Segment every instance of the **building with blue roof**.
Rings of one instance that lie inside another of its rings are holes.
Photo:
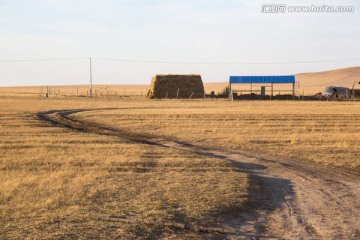
[[[252,85],[255,84],[262,84],[265,86],[261,86],[261,95],[265,97],[265,90],[266,86],[271,88],[271,93],[270,98],[274,97],[273,96],[274,88],[274,84],[288,84],[292,85],[292,89],[291,92],[294,97],[295,93],[295,76],[291,75],[287,75],[289,76],[230,76],[229,84],[230,92],[230,97],[234,96],[233,95],[232,84],[250,84],[251,86],[251,95],[253,92]],[[288,90],[282,90],[283,92],[286,91],[290,91]]]

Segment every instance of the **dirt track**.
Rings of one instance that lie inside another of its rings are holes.
[[[93,111],[97,109],[85,110],[75,110],[51,111],[38,113],[37,117],[54,125],[84,132],[123,138],[129,141],[161,147],[168,147],[191,152],[202,155],[215,157],[238,164],[261,182],[262,190],[252,193],[253,202],[249,206],[249,212],[240,214],[239,219],[226,223],[225,229],[237,233],[225,237],[229,239],[247,239],[251,238],[280,239],[360,239],[360,173],[356,171],[331,167],[322,166],[315,163],[303,160],[291,160],[227,150],[223,149],[212,149],[172,139],[161,138],[154,136],[134,134],[122,129],[117,129],[99,125],[76,118],[71,114],[87,111]]]

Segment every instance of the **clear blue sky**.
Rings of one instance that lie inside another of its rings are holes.
[[[40,59],[93,57],[94,84],[120,84],[149,83],[152,76],[159,73],[199,73],[206,82],[227,81],[230,75],[277,75],[333,69],[360,65],[359,61],[283,64],[172,64],[127,62],[102,60],[98,58],[115,58],[127,60],[140,60],[197,63],[266,63],[314,61],[344,59],[360,59],[360,0],[335,1],[331,0],[294,1],[290,0],[270,1],[252,0],[28,0],[0,0],[0,85],[45,85],[84,84],[88,83],[88,59],[39,62],[21,62],[1,61],[8,59]],[[268,3],[281,3],[289,5],[312,5],[355,6],[355,13],[290,13],[268,14],[260,12],[262,5]]]

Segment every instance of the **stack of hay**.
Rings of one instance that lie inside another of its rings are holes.
[[[157,75],[152,78],[150,89],[148,93],[148,98],[204,98],[204,86],[200,75]]]

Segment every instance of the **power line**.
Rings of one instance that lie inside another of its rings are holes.
[[[83,57],[79,58],[58,58],[42,59],[0,59],[0,62],[38,62],[55,61],[61,61],[76,60],[80,60],[89,59],[86,57]]]
[[[328,60],[306,61],[298,61],[276,62],[195,62],[173,61],[146,60],[122,59],[118,58],[93,58],[91,59],[96,60],[110,61],[125,62],[159,64],[168,64],[191,65],[272,65],[295,64],[305,64],[318,63],[341,62],[360,61],[360,59],[348,59]],[[81,60],[89,59],[88,57],[81,57],[77,58],[61,58],[39,59],[0,59],[0,62],[34,62],[57,61]]]
[[[100,60],[111,61],[128,62],[143,63],[164,64],[172,64],[193,65],[271,65],[292,64],[299,64],[316,63],[337,62],[359,61],[360,61],[360,59],[352,59],[330,60],[308,61],[281,62],[188,62],[166,61],[144,60],[132,60],[128,59],[110,58],[95,58],[93,59]]]

